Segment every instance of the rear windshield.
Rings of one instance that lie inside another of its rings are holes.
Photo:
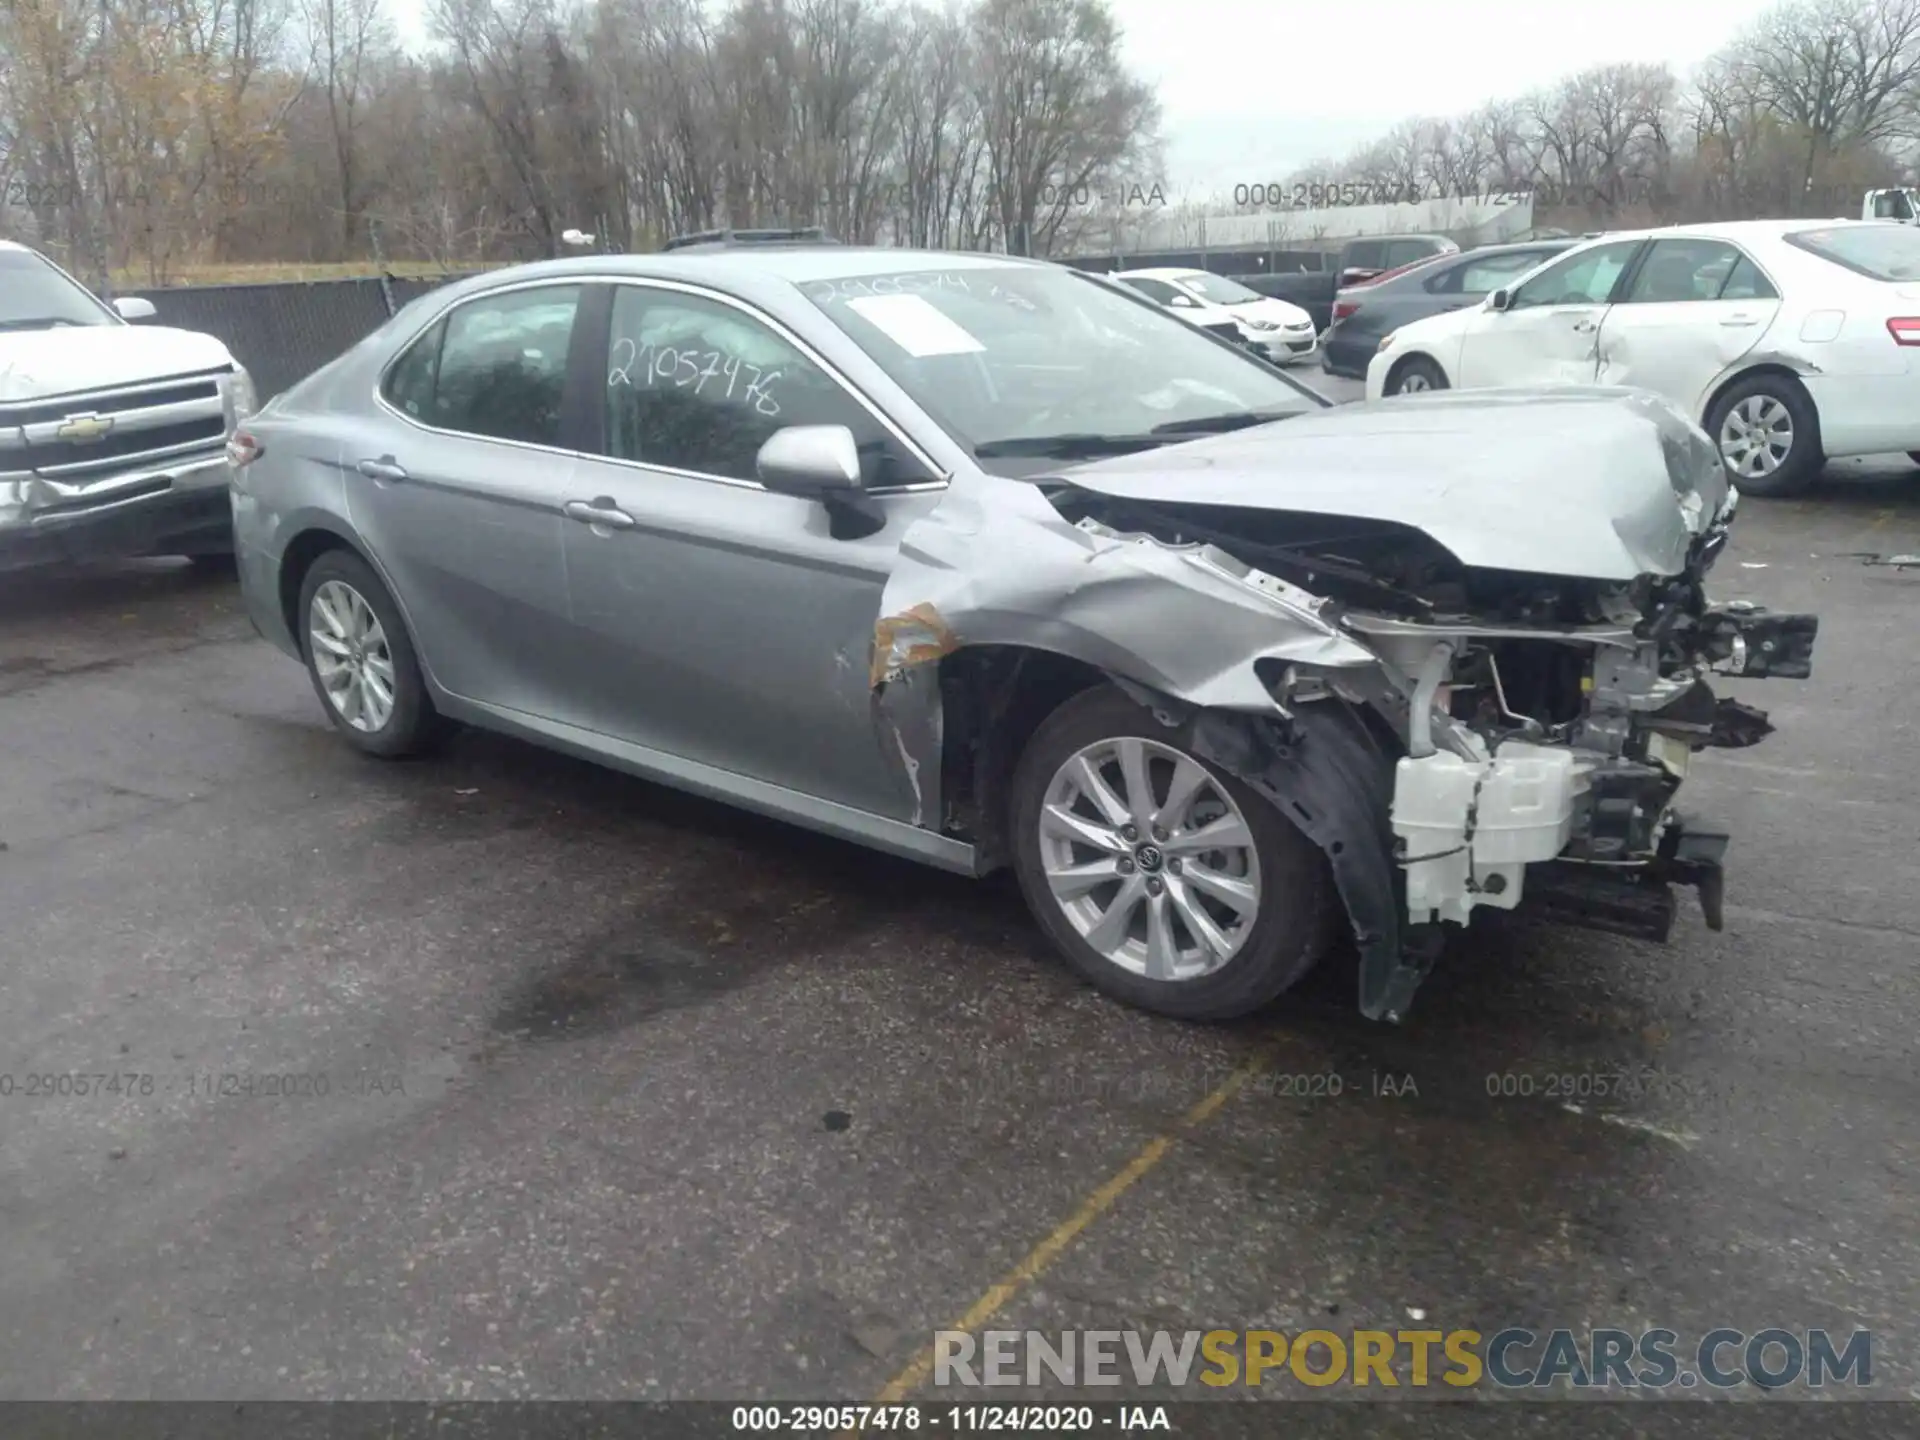
[[[1855,272],[1882,281],[1906,281],[1920,279],[1920,229],[1898,224],[1869,224],[1794,232],[1785,237],[1788,243]]]

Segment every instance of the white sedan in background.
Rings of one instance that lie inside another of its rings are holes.
[[[1416,321],[1384,337],[1367,373],[1367,399],[1436,389],[1569,384],[1627,386],[1653,391],[1685,407],[1717,443],[1734,483],[1744,492],[1783,496],[1807,486],[1828,457],[1905,451],[1920,461],[1920,229],[1882,222],[1755,221],[1611,233],[1575,248],[1491,294],[1478,306]]]
[[[1232,279],[1199,270],[1164,267],[1124,271],[1112,277],[1199,327],[1242,341],[1276,364],[1290,365],[1316,357],[1319,340],[1307,311],[1279,298],[1263,296]]]

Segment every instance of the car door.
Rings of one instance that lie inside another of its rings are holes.
[[[1652,390],[1684,406],[1697,417],[1714,382],[1759,343],[1781,306],[1778,291],[1749,255],[1727,240],[1689,236],[1656,239],[1628,277],[1620,302],[1609,308],[1600,330],[1598,380]]]
[[[1484,306],[1473,313],[1463,327],[1454,383],[1461,388],[1594,382],[1597,366],[1597,340],[1601,322],[1620,279],[1644,241],[1628,240],[1600,244],[1573,252],[1518,285],[1504,310]]]
[[[626,742],[889,818],[924,820],[894,740],[876,725],[870,697],[870,645],[903,530],[935,504],[944,481],[928,460],[789,331],[732,299],[684,286],[635,282],[614,288],[599,359],[599,455],[584,458],[570,476],[564,546],[585,725]],[[817,501],[766,491],[755,479],[756,451],[778,428],[799,424],[845,424],[860,444],[872,526],[848,526]]]
[[[528,713],[563,718],[569,677],[555,641],[569,623],[560,516],[574,460],[567,447],[566,375],[583,286],[545,283],[486,292],[458,303],[409,345],[382,376],[376,406],[349,441],[345,461],[348,515],[384,571],[406,615],[423,662],[435,681],[455,695]]]

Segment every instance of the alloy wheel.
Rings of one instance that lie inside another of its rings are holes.
[[[386,633],[366,598],[342,580],[328,580],[315,591],[310,608],[308,633],[313,666],[329,703],[351,728],[368,733],[380,731],[393,715],[395,696],[395,668]]]
[[[1074,753],[1057,769],[1045,792],[1038,821],[1040,857],[1050,892],[1059,909],[1089,946],[1109,962],[1149,979],[1182,982],[1213,974],[1235,956],[1250,935],[1260,911],[1261,875],[1255,838],[1239,806],[1207,769],[1179,750],[1141,737],[1123,736],[1094,742]]]
[[[1795,437],[1792,414],[1784,402],[1772,395],[1756,394],[1742,399],[1725,416],[1718,439],[1721,453],[1729,471],[1738,478],[1756,478],[1770,475],[1783,464],[1792,450]]]

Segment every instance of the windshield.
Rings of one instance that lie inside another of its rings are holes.
[[[1160,307],[1079,272],[1047,267],[998,266],[871,275],[803,284],[804,292],[962,445],[1004,453],[1024,439],[1160,436],[1319,410],[1317,398],[1263,362],[1210,337]]]
[[[1868,224],[1855,226],[1799,231],[1785,237],[1788,243],[1857,273],[1883,281],[1903,281],[1920,279],[1920,230],[1897,224]]]
[[[1178,282],[1182,287],[1212,303],[1227,306],[1235,306],[1260,300],[1264,297],[1246,286],[1228,278],[1201,272],[1180,276]]]
[[[23,250],[0,250],[0,331],[19,331],[64,325],[91,326],[116,323],[116,317],[85,290],[36,253]]]

